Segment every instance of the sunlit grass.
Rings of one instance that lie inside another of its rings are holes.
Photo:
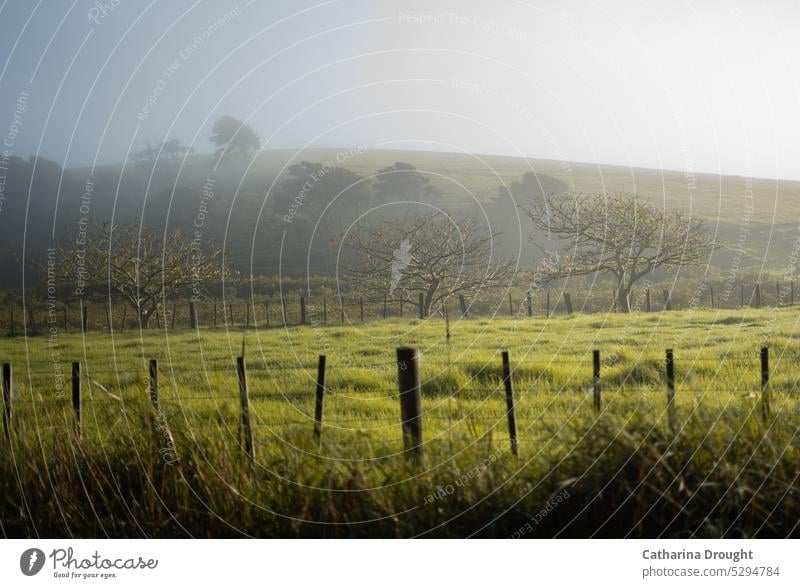
[[[157,331],[58,335],[54,348],[46,336],[0,340],[0,360],[13,363],[15,401],[11,444],[3,458],[3,529],[10,535],[57,534],[135,536],[227,535],[336,536],[483,535],[511,535],[560,488],[568,488],[572,497],[536,529],[539,536],[635,535],[776,536],[797,533],[800,408],[796,368],[800,350],[794,309],[759,311],[687,311],[667,313],[453,321],[448,342],[443,321],[377,321],[351,327],[329,326],[239,330]],[[404,344],[420,348],[425,445],[421,464],[403,455],[394,349]],[[244,344],[257,456],[254,464],[239,449],[239,403],[235,361]],[[500,358],[502,348],[511,352],[520,448],[520,458],[510,456]],[[161,411],[176,441],[177,462],[167,463],[163,437],[153,431],[156,416],[150,406],[147,361],[159,360]],[[312,435],[317,355],[327,355],[324,429],[320,442]],[[70,397],[70,361],[82,361],[83,411],[82,438],[76,436]],[[677,397],[674,428],[668,424],[664,375],[664,349],[675,349]],[[759,347],[770,346],[772,415],[761,419]],[[600,414],[591,407],[591,350],[601,350],[603,402]],[[468,481],[444,499],[425,502],[432,492],[467,475]]]

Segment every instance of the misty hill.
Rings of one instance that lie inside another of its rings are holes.
[[[0,245],[6,253],[0,263],[1,286],[16,287],[21,283],[20,259],[40,259],[53,240],[73,239],[82,217],[101,222],[138,223],[141,218],[148,225],[198,231],[201,239],[225,244],[227,258],[245,275],[332,275],[335,271],[342,238],[354,222],[379,222],[423,210],[485,219],[498,236],[498,253],[520,258],[522,266],[531,266],[538,252],[528,241],[534,229],[519,209],[544,192],[634,192],[660,206],[683,208],[708,219],[710,227],[728,246],[714,254],[714,266],[725,272],[738,257],[742,267],[758,267],[765,258],[767,267],[781,269],[788,265],[800,211],[800,182],[758,179],[545,160],[433,152],[350,149],[314,149],[300,153],[286,150],[262,151],[250,166],[244,159],[230,158],[217,166],[211,155],[192,155],[181,165],[181,159],[129,163],[89,169],[66,169],[50,161],[11,158],[5,180],[0,218]]]

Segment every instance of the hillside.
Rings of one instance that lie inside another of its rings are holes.
[[[499,250],[504,254],[531,260],[536,252],[527,241],[533,229],[517,209],[541,191],[634,192],[658,205],[689,210],[708,219],[710,228],[728,245],[715,254],[714,264],[723,273],[737,256],[742,267],[781,269],[788,266],[800,216],[800,182],[723,176],[534,159],[432,152],[352,149],[312,149],[301,153],[285,150],[263,151],[249,167],[241,160],[226,161],[215,170],[210,155],[194,155],[181,168],[178,161],[103,166],[96,169],[89,185],[90,170],[83,168],[62,170],[57,164],[41,159],[35,162],[12,158],[7,176],[4,205],[0,213],[0,244],[7,253],[2,261],[2,287],[19,287],[21,274],[18,259],[39,260],[53,237],[58,241],[74,233],[83,213],[95,221],[137,222],[192,230],[201,214],[204,238],[223,243],[233,264],[246,275],[276,274],[279,270],[279,252],[282,245],[284,256],[280,271],[290,275],[331,274],[335,269],[338,241],[354,219],[373,214],[382,218],[409,213],[409,205],[395,206],[398,201],[418,199],[455,215],[487,215],[493,231],[500,230]],[[377,193],[374,173],[397,162],[410,163],[427,182],[418,194]],[[290,165],[303,161],[334,164],[338,171],[312,181],[297,205],[295,197],[308,178],[289,175]],[[537,175],[535,185],[519,185],[521,177],[530,171]],[[514,200],[500,186],[511,186]]]

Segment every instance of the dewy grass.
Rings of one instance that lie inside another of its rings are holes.
[[[1,521],[7,536],[224,537],[516,536],[522,527],[526,537],[636,536],[770,537],[797,536],[800,517],[800,411],[796,365],[800,350],[795,309],[731,311],[692,311],[623,315],[452,321],[450,344],[445,339],[443,321],[376,321],[354,326],[276,328],[247,332],[247,361],[256,462],[249,460],[238,444],[240,412],[235,360],[241,349],[242,330],[61,334],[56,356],[45,337],[5,338],[0,343],[0,360],[14,365],[13,433],[0,458]],[[420,348],[425,446],[422,460],[409,459],[403,452],[394,348],[410,343]],[[521,455],[512,457],[509,446],[499,350],[510,351]],[[327,387],[321,440],[313,436],[316,359],[327,354]],[[770,345],[772,410],[768,420],[761,419],[758,350]],[[69,387],[71,361],[82,361],[83,436],[76,436]],[[664,377],[664,348],[675,349],[677,422],[669,427]],[[601,349],[603,402],[600,414],[591,407],[591,350]],[[159,359],[161,415],[154,414],[149,402],[147,359]],[[174,460],[156,426],[159,418],[171,428],[177,452]]]

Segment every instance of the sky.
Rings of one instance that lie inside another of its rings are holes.
[[[6,153],[26,157],[37,154],[72,168],[118,162],[146,143],[178,138],[201,153],[214,150],[208,140],[214,119],[228,114],[248,122],[261,137],[264,149],[343,147],[441,150],[800,180],[800,81],[795,64],[800,51],[800,3],[796,1],[513,1],[340,1],[80,0],[54,1],[0,0],[0,137]]]

